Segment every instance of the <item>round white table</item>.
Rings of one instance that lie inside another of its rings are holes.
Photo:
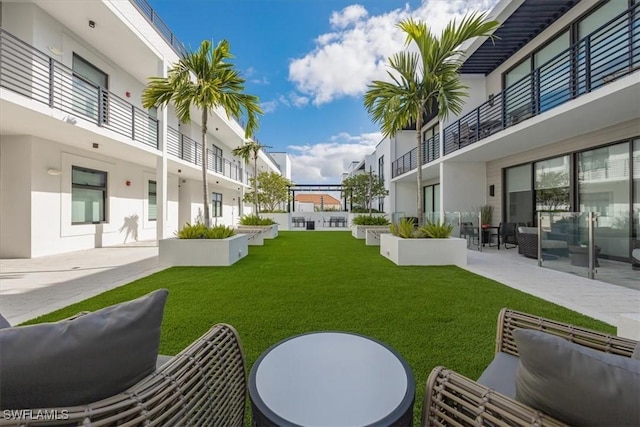
[[[412,372],[407,362],[392,348],[374,339],[356,334],[340,332],[314,332],[285,339],[270,348],[262,354],[251,369],[249,384],[249,390],[255,426],[303,426],[307,427],[372,426],[412,426],[415,384]]]

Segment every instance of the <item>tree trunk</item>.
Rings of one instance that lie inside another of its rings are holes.
[[[255,215],[258,216],[258,195],[257,191],[258,187],[258,172],[257,167],[258,151],[254,151],[254,203]]]
[[[422,167],[423,161],[422,154],[421,139],[422,115],[422,111],[419,111],[416,123],[417,153],[417,211],[418,227],[422,226],[424,223],[424,206],[422,184]]]
[[[202,134],[202,168],[203,190],[203,199],[204,207],[203,209],[204,223],[207,228],[210,227],[210,211],[209,207],[210,203],[208,183],[208,177],[207,166],[208,162],[207,149],[207,127],[208,111],[203,108],[202,115],[202,126],[201,130]]]

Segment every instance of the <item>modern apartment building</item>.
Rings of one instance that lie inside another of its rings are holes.
[[[45,1],[0,1],[0,257],[33,257],[140,240],[152,240],[171,236],[183,223],[195,221],[202,212],[201,144],[199,114],[193,113],[191,124],[179,123],[172,108],[146,110],[141,107],[141,94],[150,76],[163,76],[185,51],[184,47],[145,0]],[[242,125],[222,111],[217,111],[208,119],[208,177],[214,222],[230,225],[251,208],[242,204],[242,197],[255,170],[230,152],[245,142]],[[280,171],[274,159],[261,151],[258,166],[258,171]]]
[[[424,195],[424,211],[443,217],[446,212],[469,212],[475,207],[487,204],[494,207],[493,223],[510,222],[536,225],[539,214],[554,212],[593,212],[597,214],[596,241],[605,242],[601,256],[629,262],[632,247],[640,237],[640,0],[502,0],[489,14],[501,23],[494,40],[477,39],[465,46],[466,58],[461,70],[462,81],[470,88],[462,114],[442,121],[433,116],[422,129],[423,179],[420,185]],[[381,205],[388,214],[415,216],[417,212],[416,181],[417,155],[415,131],[402,131],[393,138],[381,141],[365,162],[364,169],[371,167],[386,179],[390,194]]]

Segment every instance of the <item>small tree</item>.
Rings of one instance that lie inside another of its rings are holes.
[[[262,145],[256,141],[247,141],[242,145],[232,150],[232,154],[240,157],[244,160],[245,164],[249,164],[250,159],[254,161],[254,177],[258,176],[257,163],[260,150],[269,147]],[[254,203],[255,215],[258,215],[258,207],[259,203],[258,196],[257,182],[254,178],[252,182],[254,191],[250,194],[253,194],[253,200],[247,199],[244,201],[251,201]]]
[[[289,195],[289,191],[288,186],[293,185],[290,180],[275,172],[260,172],[257,177],[257,184],[255,177],[250,179],[252,187],[258,189],[257,198],[260,210],[275,211],[281,203],[287,202]],[[255,201],[255,196],[253,190],[244,195],[244,201],[251,202]]]
[[[345,178],[342,183],[343,196],[352,204],[367,209],[371,212],[371,202],[376,198],[388,195],[388,192],[385,188],[383,180],[371,171],[369,173],[356,175]]]

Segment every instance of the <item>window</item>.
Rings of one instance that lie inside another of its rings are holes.
[[[108,75],[81,57],[74,53],[72,63],[73,75],[73,110],[76,112],[101,123],[106,123],[108,116]]]
[[[212,217],[222,217],[222,194],[213,192],[215,193],[212,193]]]
[[[106,216],[105,212],[107,188],[107,174],[106,172],[72,166],[72,224],[100,223],[106,221]]]
[[[569,155],[536,162],[534,167],[535,171],[535,188],[536,212],[547,212],[570,211],[570,157]]]
[[[433,222],[440,220],[440,184],[433,184],[435,185],[425,186],[424,189],[424,206],[425,218]]]
[[[157,185],[156,181],[150,180],[148,183],[148,220],[153,221],[157,220],[157,198],[156,189]]]
[[[380,180],[384,181],[384,156],[381,156],[378,160],[378,176],[380,179]]]
[[[506,221],[509,222],[529,224],[533,222],[533,203],[532,180],[531,176],[532,172],[532,164],[526,164],[524,165],[512,167],[507,169],[505,174],[506,212]]]
[[[432,161],[439,157],[439,125],[437,124],[432,127],[428,129],[423,132],[423,154],[424,164]]]
[[[209,162],[209,166],[212,167],[214,171],[221,173],[223,172],[223,153],[222,149],[221,149],[215,145],[212,144],[212,147],[211,152],[213,156],[213,162]]]

